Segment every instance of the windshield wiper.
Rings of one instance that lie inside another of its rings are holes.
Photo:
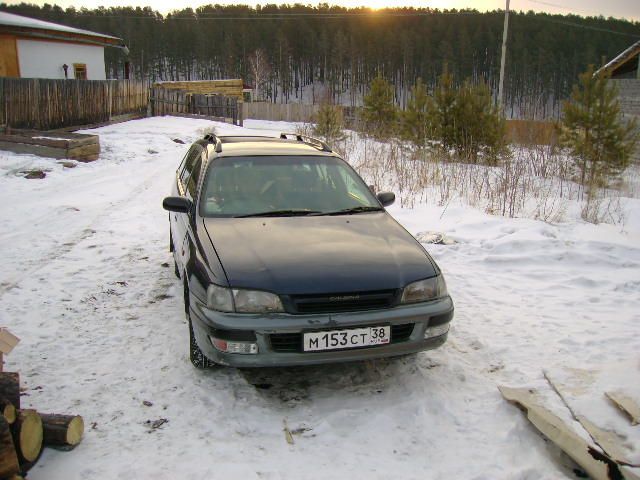
[[[326,216],[333,215],[344,215],[360,213],[365,212],[377,211],[381,211],[384,209],[379,207],[373,206],[360,206],[356,207],[352,207],[344,209],[333,211],[317,213],[313,215],[321,216],[326,215]]]
[[[233,218],[265,217],[269,217],[302,216],[321,213],[321,212],[313,210],[305,209],[289,209],[285,210],[280,210],[268,211],[241,215],[237,215]]]

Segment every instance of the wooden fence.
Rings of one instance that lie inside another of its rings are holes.
[[[279,104],[263,102],[256,102],[252,103],[243,103],[244,114],[244,118],[248,118],[260,120],[284,121],[291,122],[311,122],[318,111],[320,105],[290,104]]]
[[[557,144],[557,131],[554,123],[549,121],[536,120],[508,119],[506,123],[507,140],[509,143],[527,146],[536,145],[553,145]]]
[[[308,123],[313,122],[320,108],[318,104],[311,105],[307,104],[277,104],[265,102],[243,103],[243,117],[258,120],[264,120]],[[357,121],[357,107],[345,106],[338,106],[342,111],[345,126],[349,128],[354,128]]]
[[[218,95],[195,94],[182,90],[167,89],[159,87],[155,87],[151,89],[150,103],[152,116],[173,115],[192,116],[216,120],[242,126],[243,120],[241,105],[237,97]]]
[[[0,78],[0,123],[11,127],[43,130],[108,122],[116,115],[147,112],[149,85],[147,81],[127,80],[108,80],[104,81]]]

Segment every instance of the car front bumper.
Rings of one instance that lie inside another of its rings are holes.
[[[453,317],[454,307],[450,297],[431,302],[398,306],[390,309],[343,313],[293,315],[284,313],[263,315],[224,313],[208,309],[192,296],[190,303],[190,314],[197,343],[207,357],[218,364],[240,367],[263,367],[305,365],[373,359],[414,353],[439,347],[447,340],[447,333],[435,337],[425,338],[427,328],[449,323]],[[288,352],[276,351],[271,341],[271,335],[282,334],[301,334],[312,331],[341,329],[383,325],[403,325],[414,324],[411,334],[399,341],[394,341],[393,335],[389,344],[351,349],[310,352]],[[257,344],[257,354],[224,353],[216,349],[211,342],[211,336],[228,340],[248,341]]]

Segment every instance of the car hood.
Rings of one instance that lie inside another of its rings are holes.
[[[264,218],[203,218],[205,227],[232,287],[267,290],[280,294],[305,294],[364,291],[403,288],[409,282],[436,275],[435,264],[417,241],[386,212],[341,216],[272,217]]]

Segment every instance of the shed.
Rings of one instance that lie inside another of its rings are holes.
[[[104,47],[122,48],[128,54],[128,49],[121,38],[4,12],[0,12],[0,76],[9,77],[63,79],[106,80],[106,73],[104,57]]]
[[[622,113],[627,117],[640,117],[640,41],[637,41],[626,49],[595,72],[595,75],[604,74],[610,77],[609,82],[616,85],[618,93],[618,98]]]
[[[239,102],[243,102],[243,89],[244,85],[242,79],[222,79],[220,80],[208,80],[186,81],[164,81],[156,82],[153,86],[156,88],[161,88],[167,90],[180,90],[184,92],[188,95],[194,94],[215,95],[223,95],[229,97],[233,97],[237,98]]]
[[[613,79],[640,79],[640,64],[639,60],[640,54],[640,41],[637,41],[596,71],[596,74],[607,74]]]

